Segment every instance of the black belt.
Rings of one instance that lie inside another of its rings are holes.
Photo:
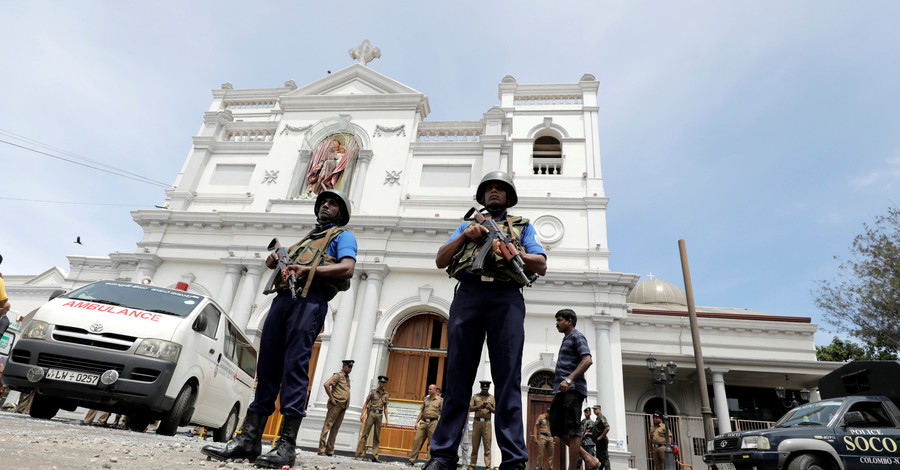
[[[480,418],[476,417],[475,419],[474,417],[474,421],[479,422],[487,422],[491,421],[491,419],[490,417],[486,418]]]
[[[552,437],[550,433],[540,432],[539,434],[544,436],[551,437]]]
[[[664,447],[667,445],[665,444],[653,444],[654,447]]]
[[[368,412],[371,413],[381,414],[384,411],[381,409],[369,409]]]
[[[436,420],[439,418],[422,418],[421,421],[426,422],[431,422]]]
[[[498,288],[509,288],[522,289],[523,285],[513,280],[503,281],[494,280],[492,281],[486,281],[482,280],[480,275],[471,274],[466,276],[462,276],[456,279],[461,283],[470,284],[476,284],[487,285]]]

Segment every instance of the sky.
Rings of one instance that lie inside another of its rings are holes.
[[[68,272],[67,255],[105,256],[113,252],[133,252],[143,233],[129,212],[165,203],[165,187],[174,183],[212,98],[211,91],[230,81],[236,89],[279,87],[292,78],[301,86],[354,63],[347,52],[368,38],[383,54],[367,66],[428,95],[432,107],[428,121],[475,120],[498,102],[497,85],[509,73],[520,83],[575,83],[587,72],[599,80],[599,130],[612,270],[659,278],[684,287],[677,240],[685,240],[696,304],[810,318],[821,327],[814,340],[821,345],[847,335],[827,324],[813,302],[817,280],[834,279],[854,237],[900,199],[900,64],[898,60],[900,1],[631,1],[361,2],[241,2],[220,0],[139,2],[63,1],[5,2],[0,20],[0,249],[4,275],[38,274],[56,265]],[[128,178],[111,174],[109,166],[129,172]]]

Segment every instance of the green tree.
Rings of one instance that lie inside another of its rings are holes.
[[[834,258],[840,262],[838,276],[832,281],[823,280],[817,282],[818,288],[814,295],[815,305],[825,312],[825,320],[839,329],[848,333],[863,343],[863,349],[879,357],[885,354],[895,358],[900,346],[900,209],[891,206],[886,215],[877,216],[873,225],[864,224],[864,232],[856,236],[850,248],[850,257],[846,259]]]
[[[816,356],[818,361],[824,361],[847,362],[857,360],[897,360],[896,355],[883,348],[879,349],[872,345],[862,346],[850,341],[844,341],[835,336],[831,344],[824,346],[816,346]]]

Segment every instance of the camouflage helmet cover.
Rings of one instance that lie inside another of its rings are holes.
[[[317,214],[326,196],[330,196],[335,198],[340,201],[340,213],[342,220],[338,225],[343,226],[349,223],[351,212],[349,199],[346,194],[339,190],[334,189],[331,189],[320,192],[317,196],[313,211]]]
[[[515,206],[518,200],[515,185],[510,175],[502,171],[494,171],[485,175],[481,181],[476,191],[476,200],[479,204],[484,205],[484,194],[487,183],[492,182],[500,182],[507,185],[507,208]]]

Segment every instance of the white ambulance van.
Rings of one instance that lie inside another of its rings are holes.
[[[204,296],[180,290],[120,281],[99,281],[54,297],[39,309],[10,352],[2,378],[3,384],[23,393],[36,389],[30,412],[32,417],[50,419],[62,408],[70,411],[79,406],[123,414],[130,429],[143,431],[153,420],[160,420],[157,433],[172,436],[178,427],[192,424],[213,428],[215,441],[228,441],[245,414],[252,397],[258,352],[241,331],[214,301]]]

